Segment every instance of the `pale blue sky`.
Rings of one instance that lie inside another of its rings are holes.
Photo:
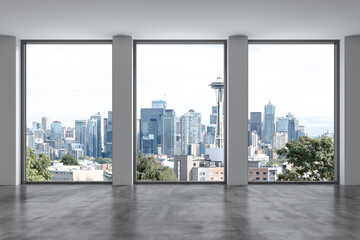
[[[280,45],[262,45],[258,44],[249,46],[249,111],[262,111],[269,100],[276,106],[276,117],[284,116],[289,112],[293,113],[300,121],[300,125],[306,125],[306,131],[315,136],[328,130],[333,131],[334,105],[334,45]],[[32,121],[40,121],[41,116],[48,116],[50,121],[60,120],[65,126],[74,126],[74,121],[78,119],[87,119],[96,112],[100,112],[102,117],[106,117],[108,112],[112,107],[112,69],[111,45],[61,45],[57,44],[39,45],[29,44],[27,48],[27,121],[30,126]],[[162,99],[167,101],[167,108],[174,109],[178,117],[190,109],[201,112],[203,123],[208,124],[211,107],[215,105],[215,93],[208,85],[219,76],[223,77],[223,46],[214,44],[208,45],[170,45],[159,44],[157,45],[138,45],[137,54],[137,89],[138,115],[140,108],[151,107],[151,101],[155,99]]]

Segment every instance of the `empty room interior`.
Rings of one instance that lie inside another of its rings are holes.
[[[310,0],[296,1],[274,0],[175,1],[157,0],[106,0],[52,1],[0,0],[0,239],[310,239],[360,239],[360,159],[358,150],[360,131],[360,1]]]

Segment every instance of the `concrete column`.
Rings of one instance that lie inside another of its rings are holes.
[[[21,183],[21,104],[21,88],[20,65],[20,41],[14,37],[8,36],[0,36],[0,185],[16,185]]]
[[[248,40],[247,36],[230,36],[228,40],[228,70],[227,93],[227,110],[228,114],[227,123],[227,181],[228,185],[248,185],[248,154],[247,150],[248,122]]]
[[[132,50],[133,41],[130,36],[113,36],[113,67],[113,72],[113,185],[133,185],[133,102],[133,91],[132,64],[133,60],[132,55],[133,48]]]
[[[342,146],[340,142],[340,150],[343,145],[343,151],[341,154],[343,158],[340,163],[340,183],[346,185],[360,185],[360,159],[358,150],[359,146],[360,126],[359,128],[360,118],[359,104],[360,100],[360,36],[350,36],[345,37],[344,56],[343,69],[344,67],[343,76],[343,83],[340,77],[340,100],[343,99],[344,109],[339,113],[343,114],[344,122],[344,132]],[[341,96],[341,87],[343,87],[343,96]]]

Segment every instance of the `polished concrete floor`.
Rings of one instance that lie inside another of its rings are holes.
[[[151,184],[128,187],[113,187],[109,185],[42,185],[0,186],[0,239],[162,239],[312,239],[360,239],[360,187],[354,186],[347,187],[335,185],[260,185],[238,186],[212,185],[155,185]]]

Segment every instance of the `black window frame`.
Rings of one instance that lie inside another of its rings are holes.
[[[112,45],[112,40],[105,39],[101,40],[33,40],[21,40],[21,184],[112,184],[112,181],[26,181],[26,128],[26,118],[27,116],[26,111],[27,101],[26,88],[27,84],[26,77],[26,48],[27,44],[73,44],[71,45],[77,44],[81,45],[90,44],[108,44]]]
[[[133,184],[227,184],[227,121],[228,117],[227,106],[227,65],[227,51],[228,47],[227,44],[227,40],[222,39],[212,40],[193,40],[189,39],[183,40],[146,40],[134,39],[133,42]],[[192,45],[199,44],[197,45],[208,44],[222,44],[224,47],[224,74],[223,78],[224,82],[224,180],[219,182],[217,181],[137,181],[136,166],[137,148],[136,150],[137,142],[136,135],[137,113],[137,60],[137,44],[147,44],[151,45],[162,44],[170,44],[168,45],[177,44]]]
[[[296,44],[309,44],[313,45],[317,44],[321,45],[328,44],[332,44],[334,47],[334,111],[334,181],[278,181],[256,182],[252,182],[248,181],[248,184],[312,184],[340,184],[340,140],[339,142],[340,132],[340,94],[340,40],[329,39],[323,40],[307,40],[295,40],[291,39],[287,40],[269,40],[255,39],[253,40],[248,40],[248,49],[249,45],[264,44],[274,45],[279,44],[289,45]]]

